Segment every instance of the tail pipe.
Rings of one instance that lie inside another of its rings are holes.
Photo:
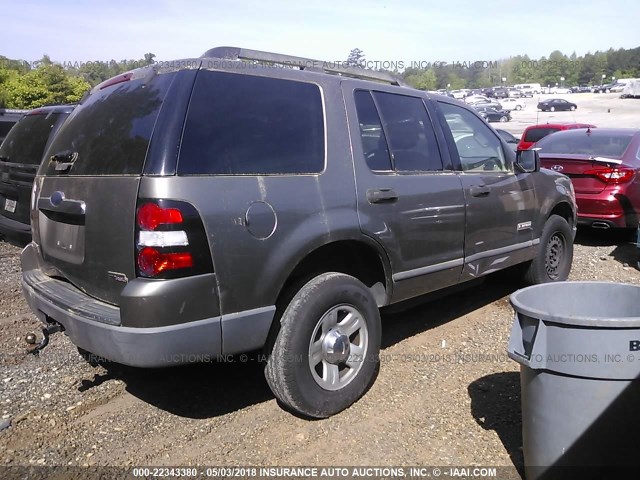
[[[55,333],[64,331],[64,327],[57,322],[49,320],[45,327],[42,328],[42,334],[43,336],[41,341],[37,343],[37,338],[34,333],[30,333],[25,336],[25,340],[27,344],[34,346],[32,347],[28,347],[28,353],[38,355],[40,351],[44,349],[49,343],[49,336]]]
[[[591,226],[594,228],[599,229],[609,229],[610,227],[610,225],[608,223],[604,222],[593,222]]]

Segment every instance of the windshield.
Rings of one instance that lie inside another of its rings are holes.
[[[47,153],[51,156],[63,153],[75,153],[77,157],[68,175],[137,175],[141,173],[154,125],[167,90],[173,78],[172,74],[154,76],[150,79],[141,79],[133,80],[100,90],[91,95],[77,108],[56,135]],[[58,164],[54,159],[43,163],[43,172],[49,175],[61,174],[56,168]]]
[[[2,145],[0,149],[0,157],[9,162],[36,165],[40,164],[44,150],[50,134],[57,121],[63,116],[65,117],[69,114],[61,113],[51,113],[47,115],[28,115],[22,118],[9,133]]]
[[[616,157],[622,157],[633,137],[633,131],[632,133],[599,135],[588,135],[585,133],[579,135],[571,134],[566,135],[560,134],[547,137],[536,144],[540,153],[573,154],[581,154],[593,156]]]

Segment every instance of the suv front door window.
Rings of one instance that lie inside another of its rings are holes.
[[[525,255],[531,246],[533,221],[537,206],[531,174],[514,174],[512,164],[506,157],[501,140],[494,130],[469,110],[460,106],[440,101],[438,105],[444,117],[445,133],[458,156],[458,166],[464,191],[466,210],[465,249],[465,267],[463,275],[473,277],[502,268],[506,262],[516,262],[518,255]]]

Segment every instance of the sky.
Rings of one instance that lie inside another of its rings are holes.
[[[34,62],[47,53],[53,61],[70,63],[97,60],[141,59],[146,52],[154,53],[157,61],[197,57],[213,46],[235,46],[330,61],[345,60],[350,50],[357,47],[364,51],[367,61],[399,61],[410,62],[439,61],[454,62],[496,60],[525,53],[535,60],[557,49],[568,55],[575,51],[578,55],[613,48],[634,48],[640,46],[640,0],[584,0],[580,2],[541,0],[525,2],[494,0],[486,3],[472,0],[447,0],[436,2],[421,0],[323,0],[266,0],[212,1],[198,0],[113,0],[91,1],[69,0],[0,0],[0,56]]]

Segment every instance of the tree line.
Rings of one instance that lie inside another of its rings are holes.
[[[31,109],[46,105],[77,103],[90,88],[114,76],[139,67],[148,65],[154,62],[155,55],[147,52],[142,59],[136,60],[80,62],[66,62],[60,63],[54,62],[46,54],[38,62],[29,62],[0,56],[0,108]]]
[[[524,83],[536,83],[553,86],[557,84],[567,86],[609,83],[615,78],[640,78],[640,47],[630,49],[613,49],[577,56],[575,52],[568,56],[557,49],[548,56],[535,59],[522,55],[495,61],[482,60],[441,62],[437,61],[424,62],[427,68],[408,67],[401,71],[391,72],[402,76],[410,85],[423,90],[477,88]],[[28,62],[0,56],[0,108],[31,109],[46,105],[72,103],[77,103],[90,88],[111,77],[138,67],[153,64],[156,55],[147,52],[142,59],[135,60],[55,63],[46,55],[36,62]],[[346,61],[350,65],[366,65],[364,50],[356,48],[350,51]]]
[[[575,52],[568,56],[555,49],[548,57],[544,56],[538,59],[531,58],[527,55],[520,55],[506,59],[491,61],[478,59],[471,61],[465,60],[445,62],[433,61],[423,63],[433,65],[427,68],[406,68],[401,72],[395,71],[391,72],[402,76],[410,85],[423,90],[474,88],[481,88],[499,85],[511,85],[525,83],[538,83],[542,85],[555,86],[597,85],[623,78],[640,78],[640,47],[630,49],[613,49],[577,56]],[[366,58],[362,49],[354,48],[349,54],[347,62],[352,65],[362,65]]]

